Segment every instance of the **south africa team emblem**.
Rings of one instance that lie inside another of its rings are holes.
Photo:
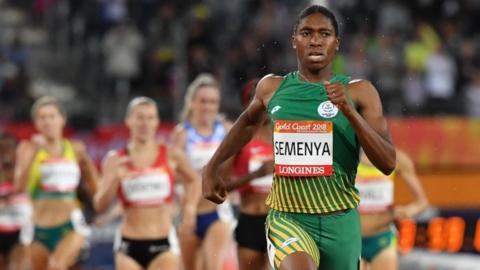
[[[324,101],[319,105],[317,110],[320,116],[324,117],[325,118],[331,118],[337,115],[338,111],[338,108],[330,101]]]

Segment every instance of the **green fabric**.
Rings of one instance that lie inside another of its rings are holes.
[[[317,215],[297,213],[288,213],[278,211],[271,209],[267,217],[267,227],[268,239],[272,242],[276,249],[274,263],[275,269],[279,269],[281,261],[288,255],[298,251],[302,251],[308,253],[319,266],[318,270],[357,270],[359,267],[359,260],[361,253],[361,244],[359,215],[357,209],[350,209],[340,213],[333,213],[330,215]]]
[[[362,237],[362,258],[368,262],[370,262],[384,249],[392,245],[396,245],[396,234],[393,228],[373,236],[366,237]]]
[[[45,192],[40,189],[36,189],[35,191],[31,193],[32,198],[33,200],[50,199],[76,199],[77,193],[75,192]]]
[[[53,227],[45,227],[35,226],[34,233],[34,241],[38,242],[45,246],[50,252],[54,251],[58,244],[66,235],[74,230],[73,224],[69,220],[69,222]]]

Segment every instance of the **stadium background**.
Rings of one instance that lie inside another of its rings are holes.
[[[335,61],[335,71],[371,80],[380,92],[396,145],[403,149],[413,157],[432,207],[414,221],[406,221],[400,224],[401,269],[480,269],[480,144],[480,19],[480,0],[418,0],[414,1],[346,0],[327,1],[249,0],[160,1],[155,0],[0,0],[0,130],[12,132],[20,139],[29,137],[35,131],[29,121],[29,108],[35,98],[46,94],[58,97],[67,108],[69,117],[67,134],[87,142],[89,152],[98,163],[107,150],[121,147],[128,135],[122,124],[125,105],[132,96],[148,95],[158,102],[163,124],[158,136],[168,139],[169,132],[178,119],[186,86],[200,72],[212,72],[222,84],[222,110],[229,119],[235,119],[240,110],[239,91],[246,81],[273,72],[281,75],[297,67],[290,43],[292,27],[299,10],[311,3],[326,4],[335,11],[340,22],[341,36],[341,49]],[[111,269],[111,244],[114,224],[94,228],[89,256],[85,258],[84,269]],[[406,202],[410,199],[401,181],[396,181],[396,203]]]

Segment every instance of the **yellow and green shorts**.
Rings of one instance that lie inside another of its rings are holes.
[[[90,233],[90,230],[80,209],[76,209],[72,211],[70,219],[61,224],[54,226],[46,227],[35,225],[34,230],[33,241],[37,242],[41,244],[47,248],[49,252],[54,252],[59,243],[70,233],[74,232],[79,234],[85,237],[88,237]]]
[[[296,252],[304,252],[310,255],[317,265],[319,270],[358,270],[361,252],[361,236],[359,215],[357,209],[349,209],[342,212],[324,215],[314,214],[292,213],[283,212],[271,209],[268,214],[266,223],[267,241],[267,250],[270,263],[275,270],[279,269],[282,261],[286,256]]]

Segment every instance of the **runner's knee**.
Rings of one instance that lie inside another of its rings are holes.
[[[280,264],[280,270],[296,270],[300,269],[311,270],[317,270],[317,265],[314,260],[308,253],[304,252],[295,252],[285,257]]]

